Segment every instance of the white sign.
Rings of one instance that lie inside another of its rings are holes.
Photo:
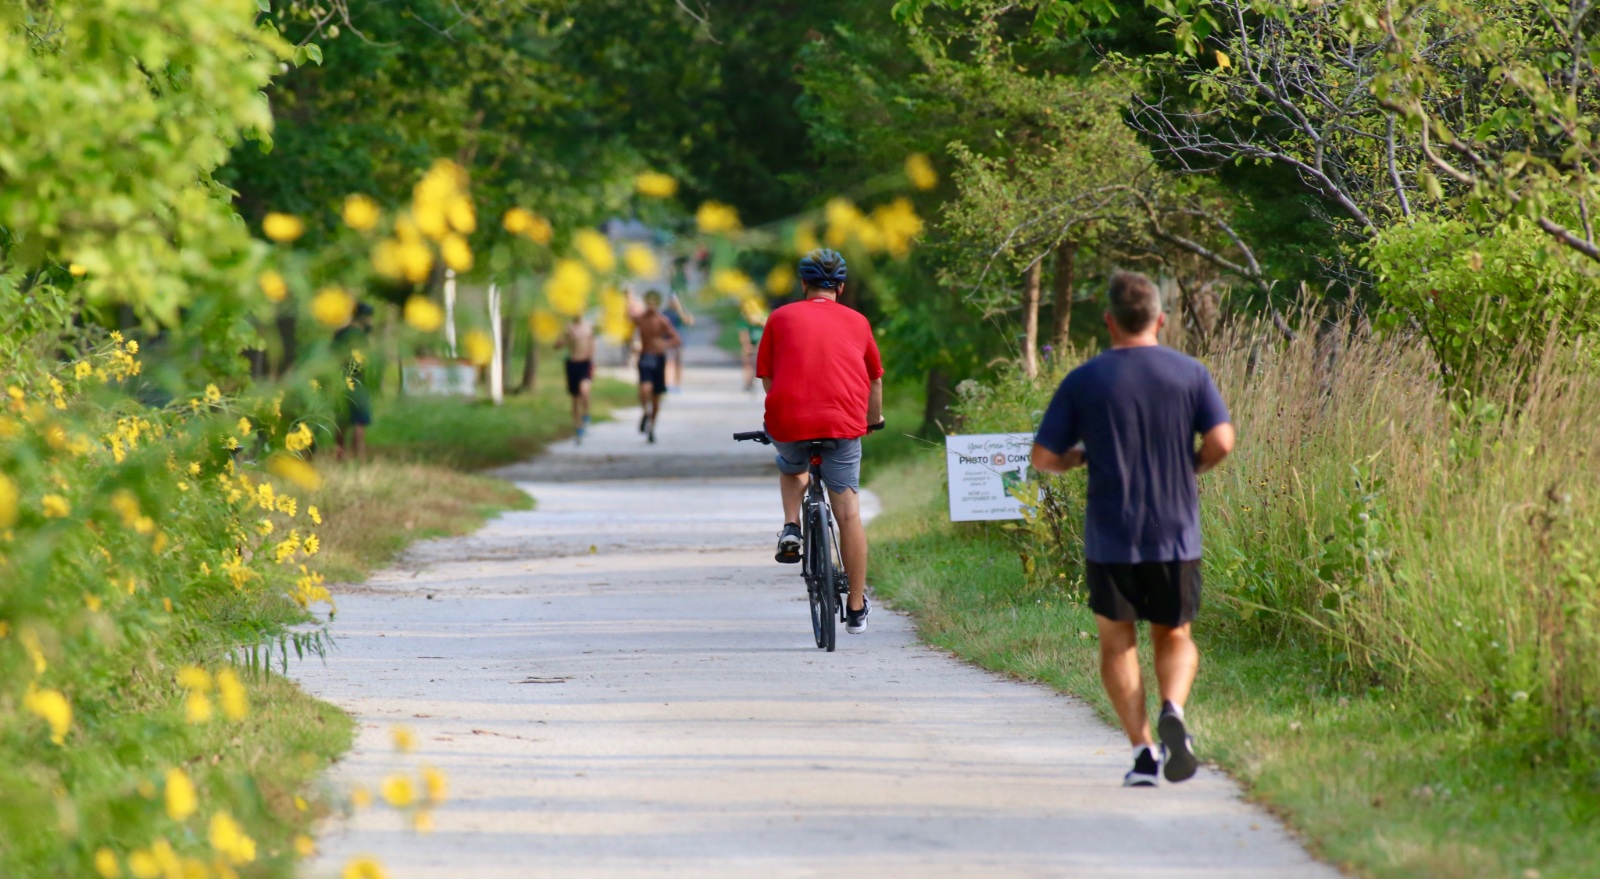
[[[403,387],[406,394],[472,396],[476,395],[477,370],[469,361],[450,361],[433,358],[419,358],[412,363],[405,366],[403,372]]]
[[[1033,439],[1032,433],[946,436],[947,470],[951,521],[991,521],[1023,518],[1020,502],[1011,493],[1012,488],[1028,480]]]

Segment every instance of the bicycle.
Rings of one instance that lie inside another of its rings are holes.
[[[803,545],[801,559],[801,572],[807,587],[814,636],[817,648],[833,653],[836,645],[837,623],[845,621],[849,585],[839,549],[838,533],[821,475],[822,454],[837,447],[836,439],[810,440],[802,444],[809,457],[809,482],[802,504],[801,526]],[[773,443],[765,430],[734,433],[735,441],[754,441],[768,446]]]

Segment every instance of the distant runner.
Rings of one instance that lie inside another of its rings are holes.
[[[366,450],[365,434],[373,419],[372,404],[370,394],[363,380],[367,358],[365,350],[369,340],[374,310],[370,304],[361,301],[355,307],[351,322],[336,332],[333,337],[333,346],[345,359],[341,405],[337,413],[336,458],[343,459],[347,453],[358,460],[364,459]]]
[[[673,292],[662,311],[677,331],[686,326],[692,327],[695,323],[695,317],[687,308],[678,293]],[[681,392],[683,375],[682,351],[681,346],[668,351],[667,375],[668,389],[672,392]]]
[[[1099,631],[1102,681],[1133,747],[1134,766],[1124,777],[1124,786],[1156,786],[1158,774],[1175,783],[1192,778],[1198,766],[1182,713],[1200,661],[1191,633],[1201,596],[1201,543],[1197,475],[1213,468],[1232,451],[1235,435],[1227,409],[1207,369],[1197,360],[1160,345],[1157,335],[1165,323],[1157,288],[1142,274],[1117,272],[1110,280],[1106,320],[1113,346],[1072,371],[1061,384],[1040,423],[1031,457],[1033,468],[1054,474],[1087,465],[1088,485],[1084,532],[1085,575]],[[1162,708],[1157,727],[1162,748],[1154,754],[1137,648],[1136,620],[1149,621]]]
[[[669,319],[660,310],[662,296],[659,291],[651,290],[644,296],[645,310],[634,321],[640,349],[638,364],[639,386],[639,398],[644,411],[640,422],[639,431],[647,434],[649,443],[655,443],[655,429],[659,416],[661,402],[666,391],[666,365],[668,352],[683,345],[681,338]]]
[[[767,320],[767,314],[755,301],[747,301],[741,308],[738,326],[744,384],[743,388],[747,393],[753,390],[756,373],[756,358]]]
[[[572,413],[575,441],[581,445],[590,422],[590,401],[593,373],[593,362],[595,351],[595,330],[581,315],[574,316],[555,346],[567,350],[565,365],[567,391],[572,400]]]

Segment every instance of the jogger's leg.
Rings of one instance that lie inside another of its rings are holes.
[[[1097,615],[1101,657],[1101,674],[1103,685],[1113,705],[1131,744],[1135,746],[1153,744],[1148,722],[1145,690],[1137,653],[1137,632],[1135,623],[1114,621]]]
[[[1150,628],[1155,658],[1155,667],[1161,699],[1182,708],[1187,700],[1197,673],[1199,660],[1198,650],[1192,638],[1191,624],[1186,624],[1176,627],[1169,627],[1152,624]]]

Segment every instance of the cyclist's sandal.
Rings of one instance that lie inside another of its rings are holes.
[[[795,564],[800,562],[803,543],[802,533],[798,525],[794,523],[786,523],[779,537],[775,559],[778,563],[789,564]]]

